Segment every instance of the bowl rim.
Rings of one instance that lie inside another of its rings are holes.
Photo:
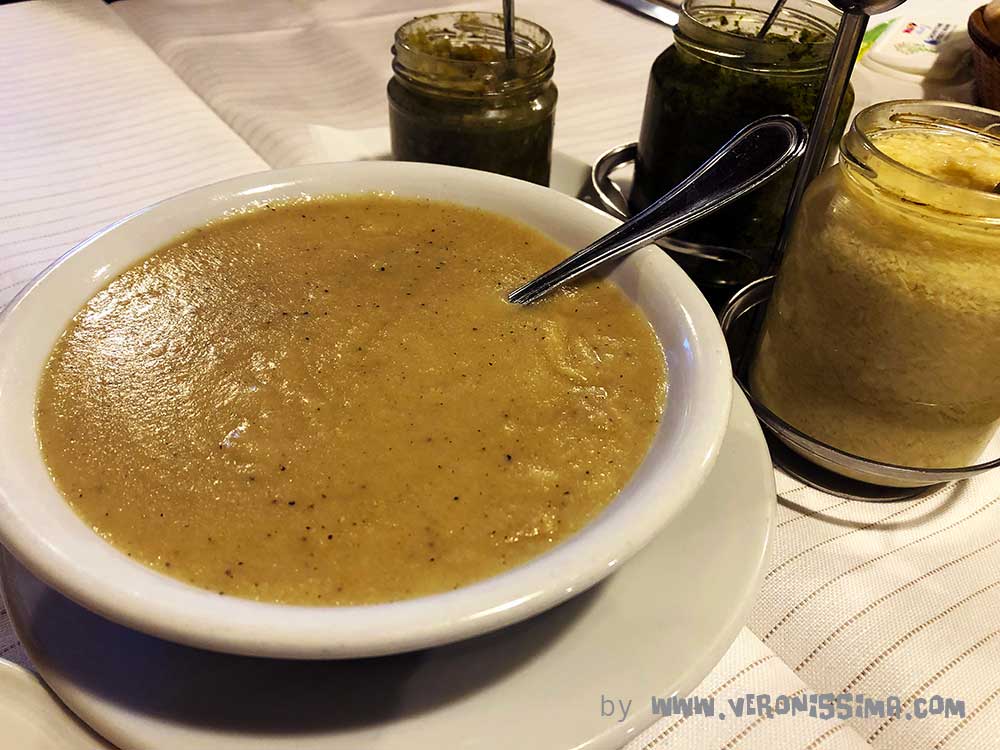
[[[648,470],[655,478],[636,489],[631,481],[616,498],[581,530],[548,552],[508,571],[452,591],[381,604],[339,607],[274,604],[215,594],[159,573],[125,556],[80,523],[80,527],[110,550],[118,570],[103,571],[76,564],[60,550],[61,536],[32,524],[23,513],[25,502],[7,489],[8,481],[0,471],[0,541],[40,579],[83,606],[111,620],[172,641],[223,652],[270,657],[317,659],[374,656],[440,645],[492,631],[531,616],[591,587],[643,547],[694,495],[716,460],[728,421],[732,395],[729,356],[721,330],[710,307],[683,271],[661,251],[648,247],[628,257],[623,264],[647,262],[664,275],[689,334],[683,344],[700,371],[691,386],[697,396],[686,405],[692,424],[701,425],[678,450],[669,472],[670,502],[660,502],[656,491],[667,487],[662,471]],[[0,314],[0,351],[9,350],[24,301],[42,294],[68,261],[138,219],[216,196],[243,197],[248,205],[258,200],[262,187],[284,187],[351,174],[372,184],[364,190],[312,190],[312,196],[373,191],[415,197],[421,192],[386,189],[393,179],[439,180],[522,194],[525,200],[549,201],[553,212],[589,213],[611,229],[620,222],[595,208],[554,190],[500,175],[447,166],[396,162],[342,162],[317,164],[247,174],[190,190],[132,213],[90,236],[59,257],[22,289]],[[118,578],[135,578],[137,566],[153,576],[142,577],[148,588],[127,588]],[[45,482],[57,493],[48,475],[35,471],[30,482]],[[156,250],[131,253],[129,265]],[[108,280],[93,281],[88,299]],[[8,372],[0,363],[0,395]],[[462,199],[428,195],[431,199],[463,203]],[[98,268],[103,257],[97,252],[89,267]],[[181,217],[177,234],[187,230]]]

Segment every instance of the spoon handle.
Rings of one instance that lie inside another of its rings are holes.
[[[804,151],[808,133],[800,121],[788,115],[775,115],[760,119],[743,129],[679,185],[640,213],[588,246],[509,294],[508,302],[524,304],[532,302],[559,286],[611,260],[628,254],[687,224],[699,219],[763,184]]]

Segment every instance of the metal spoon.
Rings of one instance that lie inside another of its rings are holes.
[[[508,302],[526,304],[534,301],[561,285],[613,259],[622,257],[714,211],[766,182],[805,150],[807,131],[799,119],[786,115],[776,115],[760,119],[744,128],[693,173],[670,192],[641,212],[593,243],[509,294]]]

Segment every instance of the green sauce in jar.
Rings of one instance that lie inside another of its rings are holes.
[[[635,179],[630,199],[632,211],[641,210],[680,182],[742,128],[754,120],[770,114],[792,114],[809,124],[813,117],[838,23],[838,12],[808,0],[790,0],[778,23],[763,40],[755,37],[774,0],[739,0],[738,5],[712,0],[686,0],[673,45],[660,54],[652,66],[638,148]],[[683,257],[677,258],[698,283],[722,283],[723,279],[710,278],[710,274],[736,275],[731,287],[722,293],[721,302],[743,284],[762,274],[779,235],[795,169],[789,169],[760,189],[720,210],[710,220],[699,222],[673,235],[676,239],[697,244],[739,249],[758,261],[739,268],[721,269]],[[842,133],[854,98],[849,93],[839,127]]]
[[[393,66],[394,76],[388,84],[389,114],[393,155],[396,159],[456,165],[500,173],[547,186],[550,173],[553,126],[557,91],[551,79],[555,57],[550,35],[538,25],[517,18],[515,28],[516,56],[508,60],[504,50],[502,17],[496,14],[464,12],[431,15],[410,21],[396,32]]]

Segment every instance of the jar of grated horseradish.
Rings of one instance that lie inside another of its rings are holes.
[[[773,412],[799,430],[837,449],[882,462],[920,468],[962,467],[975,462],[1000,424],[1000,113],[952,102],[897,101],[876,105],[859,113],[841,147],[841,160],[810,185],[794,225],[751,370],[751,391]]]

